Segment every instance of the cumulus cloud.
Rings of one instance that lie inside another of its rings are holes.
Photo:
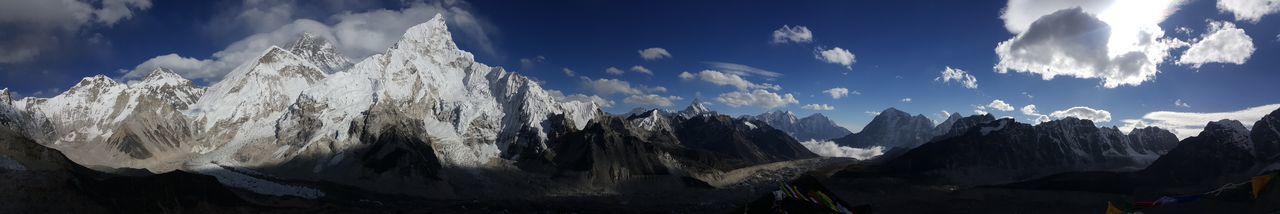
[[[912,98],[904,98],[899,101],[906,103],[912,102]]]
[[[1008,104],[1001,100],[998,99],[994,100],[986,106],[993,109],[1001,111],[1013,111],[1014,109],[1013,105]]]
[[[568,68],[562,68],[562,72],[567,76],[572,77],[576,76],[576,72]]]
[[[846,88],[840,87],[836,87],[838,88],[833,88],[822,91],[822,93],[828,94],[833,99],[840,99],[840,98],[848,96],[850,94],[850,90]],[[858,94],[858,92],[854,91],[855,94]]]
[[[561,91],[555,90],[546,90],[549,95],[553,97],[556,101],[561,102],[579,101],[580,102],[592,102],[601,107],[606,108],[612,107],[615,103],[614,101],[603,98],[599,96],[593,95],[587,96],[589,95],[580,94],[564,95]]]
[[[849,51],[845,49],[838,47],[833,48],[825,50],[820,50],[815,53],[815,58],[826,63],[837,64],[844,66],[846,69],[851,70],[851,66],[856,62],[855,55]]]
[[[0,52],[0,64],[11,64],[31,62],[43,54],[65,48],[82,48],[74,45],[91,42],[96,37],[86,37],[78,34],[83,29],[101,26],[110,27],[122,20],[129,19],[135,12],[149,9],[152,5],[151,0],[102,0],[98,1],[80,0],[38,0],[36,1],[0,1],[0,32]]]
[[[696,78],[695,75],[689,72],[686,71],[681,73],[677,76],[682,80],[691,80],[695,78]]]
[[[1274,0],[1217,0],[1217,8],[1222,11],[1232,13],[1237,21],[1246,21],[1256,23],[1265,15],[1280,12],[1280,1]]]
[[[813,38],[813,34],[807,27],[798,25],[793,27],[785,25],[780,28],[774,31],[772,35],[771,43],[777,44],[786,43],[807,43],[812,42]]]
[[[584,76],[580,78],[582,86],[588,90],[593,92],[598,95],[605,96],[616,94],[629,94],[631,95],[642,94],[645,92],[638,88],[632,86],[629,82],[617,79],[592,79]]]
[[[830,105],[824,104],[806,104],[801,107],[802,109],[813,110],[835,110],[835,107]]]
[[[1198,68],[1202,65],[1208,63],[1221,63],[1242,64],[1246,62],[1255,50],[1251,37],[1248,36],[1243,29],[1239,29],[1233,24],[1229,22],[1214,21],[1209,23],[1209,28],[1207,33],[1203,35],[1203,38],[1191,45],[1176,62],[1176,64],[1183,65],[1190,65],[1194,68]]]
[[[1162,111],[1151,112],[1146,114],[1140,119],[1135,119],[1125,120],[1126,126],[1130,129],[1139,125],[1148,126],[1154,126],[1170,130],[1180,138],[1185,138],[1193,136],[1199,133],[1208,122],[1225,119],[1238,120],[1247,127],[1252,127],[1254,123],[1270,112],[1280,108],[1280,104],[1269,104],[1236,111],[1224,112],[1184,112]]]
[[[1178,107],[1189,108],[1190,108],[1190,105],[1184,102],[1180,99],[1176,99],[1174,102],[1174,105]]]
[[[872,111],[864,111],[864,114],[868,114],[870,116],[877,116],[881,113],[880,112]]]
[[[768,109],[782,107],[791,104],[798,104],[798,100],[796,100],[792,94],[779,95],[779,94],[760,89],[755,90],[750,92],[738,91],[721,94],[716,100],[717,101],[732,107],[754,106]]]
[[[658,47],[652,47],[654,48],[649,48],[638,51],[639,55],[644,59],[649,61],[662,59],[665,58],[671,58],[672,56],[666,49]]]
[[[831,141],[825,141],[810,140],[799,142],[805,147],[816,154],[825,157],[840,157],[853,158],[859,160],[867,160],[884,154],[884,147],[878,146],[864,149],[860,148],[855,148],[844,146],[840,146]]]
[[[621,69],[614,67],[608,67],[610,68],[606,68],[605,72],[608,74],[615,75],[621,75],[625,74],[625,71]]]
[[[631,71],[649,75],[653,75],[654,73],[650,70],[649,69],[639,65],[636,65],[630,68]]]
[[[232,43],[221,50],[216,52],[208,59],[203,59],[180,55],[176,53],[162,55],[148,60],[130,70],[124,70],[126,79],[141,78],[156,67],[163,67],[167,68],[188,66],[190,69],[172,69],[177,73],[187,78],[215,82],[220,80],[235,67],[260,55],[271,46],[283,46],[299,38],[301,33],[309,33],[325,39],[333,43],[340,53],[351,59],[361,59],[374,54],[383,52],[393,44],[401,40],[406,29],[429,20],[437,14],[444,16],[452,31],[462,35],[454,37],[472,39],[483,49],[487,47],[489,35],[495,28],[470,13],[466,3],[461,1],[446,1],[429,3],[414,3],[400,10],[388,10],[380,9],[357,13],[347,12],[339,13],[323,18],[326,22],[303,18],[294,19],[297,11],[287,9],[278,16],[293,20],[279,26],[265,25],[251,35]],[[248,25],[256,20],[242,20],[243,24],[232,22],[238,25]],[[298,2],[286,2],[285,5],[290,5]],[[192,68],[191,63],[199,63]]]
[[[727,73],[729,73],[741,76],[761,76],[767,78],[775,78],[783,75],[780,73],[771,71],[740,64],[724,62],[702,62],[705,64],[709,65],[711,69]]]
[[[684,98],[677,96],[663,96],[652,94],[646,94],[644,95],[633,95],[629,96],[624,99],[624,103],[628,104],[637,105],[646,105],[664,107],[673,106],[674,101],[678,101]]]
[[[1095,109],[1088,107],[1081,106],[1077,106],[1065,110],[1057,111],[1052,112],[1049,116],[1060,119],[1068,117],[1073,117],[1081,119],[1085,119],[1100,123],[1103,122],[1107,122],[1111,121],[1111,113],[1105,110]]]
[[[1176,9],[1177,3],[1169,1],[1040,1],[1014,0],[1009,3],[1001,17],[1005,20],[1006,28],[1017,35],[998,44],[995,50],[1000,60],[995,67],[997,73],[1020,72],[1040,75],[1044,80],[1050,80],[1057,76],[1100,79],[1102,87],[1113,88],[1126,85],[1135,86],[1152,79],[1158,72],[1158,65],[1164,62],[1171,49],[1185,46],[1186,42],[1164,37],[1164,31],[1157,25]]]
[[[706,82],[721,86],[730,86],[738,88],[739,90],[756,89],[766,89],[779,90],[780,86],[769,84],[759,84],[753,83],[736,74],[720,72],[713,70],[704,70],[697,74],[698,78]]]
[[[939,77],[935,78],[935,81],[940,81],[945,83],[954,81],[962,84],[965,88],[974,89],[978,88],[976,77],[970,74],[963,70],[959,69],[954,69],[948,66],[941,72]]]
[[[1034,104],[1030,104],[1021,108],[1020,111],[1023,114],[1030,117],[1029,119],[1031,120],[1033,125],[1045,122],[1048,122],[1052,119],[1047,115],[1040,114],[1036,108],[1038,108]]]

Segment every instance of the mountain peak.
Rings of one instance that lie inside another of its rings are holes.
[[[152,86],[157,86],[190,85],[191,81],[182,77],[171,70],[166,68],[156,68],[139,82],[139,83],[135,85]]]
[[[701,100],[697,98],[695,98],[690,105],[680,112],[682,114],[688,117],[692,117],[697,115],[715,113],[711,110],[705,106]]]
[[[453,40],[444,18],[441,14],[438,14],[428,21],[409,28],[403,36],[403,39],[392,48],[404,48],[432,50],[457,50],[457,47]]]
[[[323,37],[307,32],[300,34],[300,38],[289,46],[290,52],[311,62],[328,73],[332,73],[349,68],[352,64],[349,59],[339,54],[335,46]]]
[[[88,88],[99,87],[106,87],[120,85],[120,83],[104,75],[99,74],[91,77],[85,77],[68,91],[74,90],[76,89],[90,87]]]
[[[12,101],[12,96],[10,91],[9,88],[2,88],[4,89],[0,89],[0,103],[12,105],[13,99]]]

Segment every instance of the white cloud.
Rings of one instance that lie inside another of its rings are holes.
[[[802,109],[813,110],[835,110],[835,107],[830,105],[824,104],[806,104],[801,107]]]
[[[1020,110],[1022,114],[1030,116],[1034,116],[1039,115],[1037,111],[1036,107],[1034,104],[1030,104],[1021,108]]]
[[[714,70],[737,75],[742,76],[762,76],[768,78],[775,78],[783,75],[780,73],[762,69],[740,64],[723,62],[702,62],[708,65]]]
[[[654,75],[654,73],[650,70],[649,69],[639,65],[636,65],[630,68],[631,71],[649,75]]]
[[[780,86],[769,84],[759,84],[753,83],[745,79],[738,75],[729,73],[725,73],[713,70],[703,70],[697,75],[699,79],[720,86],[732,86],[738,88],[739,90],[756,89],[766,89],[779,90]]]
[[[1049,116],[1060,119],[1068,117],[1073,117],[1081,119],[1085,119],[1090,120],[1096,123],[1107,122],[1111,121],[1111,113],[1105,110],[1095,109],[1088,107],[1081,106],[1077,106],[1064,110],[1052,112]]]
[[[796,100],[792,94],[779,95],[779,94],[760,89],[755,90],[750,92],[738,91],[721,94],[716,100],[717,101],[732,107],[755,106],[762,108],[769,109],[781,107],[791,104],[798,104],[798,100]]]
[[[988,114],[990,113],[982,109],[975,109],[974,112],[975,114],[982,115]]]
[[[1190,105],[1184,102],[1180,99],[1176,99],[1174,103],[1175,106],[1180,107],[1186,108],[1190,108]]]
[[[1057,76],[1100,79],[1103,87],[1111,88],[1127,85],[1135,86],[1152,79],[1158,72],[1158,67],[1168,56],[1171,49],[1185,46],[1186,42],[1164,37],[1164,32],[1158,24],[1180,4],[1177,0],[1153,1],[1110,1],[1102,0],[1080,1],[1044,1],[1014,0],[1009,3],[1001,17],[1005,20],[1006,28],[1017,36],[998,44],[995,50],[1000,60],[995,67],[997,73],[1020,72],[1040,75],[1044,80],[1050,80]]]
[[[880,112],[870,111],[864,111],[864,114],[867,114],[871,116],[877,116],[881,113]]]
[[[637,51],[643,59],[651,61],[666,58],[671,58],[672,56],[666,49],[657,47],[652,47],[654,48],[649,48]]]
[[[840,98],[848,96],[850,94],[850,90],[846,88],[840,87],[836,87],[838,88],[833,88],[822,91],[822,93],[828,94],[833,99],[840,99]]]
[[[593,92],[598,95],[605,96],[616,94],[626,94],[635,95],[644,93],[644,91],[640,89],[632,87],[630,83],[626,81],[615,79],[596,79],[594,80],[584,76],[580,77],[581,83],[586,89]]]
[[[610,67],[605,70],[605,71],[607,74],[616,75],[621,75],[625,74],[625,71],[615,67]]]
[[[1034,98],[1035,97],[1031,94],[1027,92],[1022,92],[1020,93],[1030,99]]]
[[[349,58],[358,60],[374,54],[383,52],[393,44],[401,40],[406,29],[429,20],[438,14],[442,15],[450,26],[450,30],[464,36],[455,36],[455,38],[475,39],[482,49],[492,48],[488,45],[489,32],[495,31],[493,27],[481,21],[469,12],[464,1],[450,1],[442,3],[413,3],[407,8],[399,10],[372,10],[360,13],[339,13],[325,18],[330,24],[304,18],[296,19],[279,26],[265,25],[260,31],[230,44],[223,49],[214,53],[210,59],[203,59],[166,54],[147,60],[125,73],[124,79],[141,78],[156,67],[183,67],[182,63],[200,62],[200,66],[187,69],[172,69],[185,78],[205,80],[210,82],[221,80],[226,74],[239,65],[258,56],[271,46],[283,46],[295,40],[304,32],[312,34],[332,42],[341,54]],[[261,20],[244,20],[245,23],[238,23],[234,25],[248,25]],[[292,16],[289,12],[284,12],[286,20]]]
[[[1246,21],[1256,23],[1265,15],[1273,13],[1280,12],[1280,1],[1276,0],[1218,0],[1217,7],[1220,11],[1232,13],[1237,21]]]
[[[1020,111],[1023,115],[1030,116],[1030,120],[1031,120],[1033,125],[1039,124],[1044,122],[1048,122],[1052,119],[1048,115],[1044,115],[1039,113],[1036,106],[1032,103],[1021,108]]]
[[[849,51],[840,47],[836,47],[831,49],[818,51],[815,54],[815,58],[826,63],[837,64],[844,66],[846,69],[851,70],[851,66],[856,62],[855,55]]]
[[[1280,104],[1269,104],[1236,111],[1226,112],[1184,112],[1158,111],[1145,114],[1141,120],[1126,120],[1126,124],[1131,123],[1135,125],[1142,121],[1142,125],[1159,127],[1173,131],[1180,138],[1184,138],[1196,135],[1201,131],[1208,122],[1225,119],[1238,120],[1247,127],[1252,127],[1254,123],[1270,112],[1280,108]]]
[[[810,140],[799,142],[805,147],[816,154],[825,157],[840,157],[853,158],[859,160],[867,160],[884,154],[884,147],[878,146],[864,149],[860,148],[855,148],[844,146],[840,146],[831,141],[823,141]]]
[[[577,101],[584,102],[593,102],[601,107],[606,108],[612,107],[615,103],[614,101],[603,98],[599,96],[593,95],[576,94],[565,96],[561,91],[555,90],[547,90],[547,93],[553,97],[556,101],[561,102]]]
[[[1194,68],[1198,68],[1202,65],[1208,63],[1221,63],[1242,64],[1246,62],[1255,50],[1251,37],[1248,36],[1243,29],[1236,28],[1233,23],[1216,21],[1210,22],[1208,32],[1197,42],[1191,45],[1176,62],[1176,64],[1183,65],[1190,65]]]
[[[150,0],[28,0],[0,1],[0,28],[5,32],[0,34],[0,60],[3,64],[32,62],[42,55],[57,51],[83,51],[80,44],[91,43],[100,36],[85,35],[92,34],[81,30],[104,26],[110,27],[122,20],[131,18],[134,12],[149,9],[152,5]],[[62,50],[75,47],[78,50]]]
[[[695,75],[686,71],[681,73],[677,76],[682,80],[691,80],[695,78],[696,78]]]
[[[1008,104],[1001,100],[998,99],[994,100],[986,106],[993,109],[1003,111],[1013,111],[1014,109],[1013,105]]]
[[[912,98],[904,98],[899,101],[906,103],[912,102]]]
[[[948,66],[941,72],[941,76],[935,78],[935,81],[940,81],[945,83],[953,81],[960,83],[966,88],[972,89],[976,89],[978,87],[976,77],[970,74],[963,70],[959,69],[954,69]]]
[[[785,25],[780,28],[774,31],[772,35],[771,43],[777,44],[786,43],[807,43],[812,42],[813,38],[812,32],[808,28],[804,26],[795,26],[793,27]]]
[[[572,77],[576,76],[576,72],[568,68],[562,68],[562,72],[567,76]]]
[[[624,99],[624,103],[635,105],[646,105],[664,107],[672,106],[674,101],[682,100],[684,98],[677,96],[666,96],[666,97],[653,94],[648,94],[644,95],[633,95],[629,96]]]

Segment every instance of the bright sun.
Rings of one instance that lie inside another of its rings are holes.
[[[1113,56],[1137,50],[1142,48],[1149,47],[1146,43],[1163,33],[1158,24],[1164,20],[1172,11],[1178,1],[1174,0],[1117,0],[1102,13],[1098,14],[1098,18],[1109,25],[1111,29],[1108,45],[1109,53]]]

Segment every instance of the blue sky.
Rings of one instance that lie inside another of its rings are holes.
[[[614,104],[605,110],[617,113],[640,107],[681,109],[696,97],[713,104],[712,109],[732,115],[753,114],[775,110],[791,110],[800,115],[820,112],[855,131],[888,106],[938,119],[941,110],[969,115],[979,110],[1032,123],[1039,115],[1092,117],[1105,126],[1172,126],[1186,136],[1209,116],[1255,121],[1259,111],[1246,109],[1280,103],[1280,72],[1280,26],[1275,7],[1231,7],[1222,4],[1251,1],[1190,0],[1158,5],[1121,5],[1108,1],[1048,1],[1026,4],[1019,1],[780,1],[742,3],[738,1],[499,1],[402,3],[398,1],[353,3],[330,1],[158,1],[134,0],[124,4],[126,17],[95,14],[81,20],[34,21],[45,16],[16,14],[0,15],[0,51],[15,53],[37,49],[39,54],[28,57],[0,56],[0,84],[25,96],[50,97],[75,84],[81,77],[102,74],[125,80],[133,78],[126,73],[169,62],[155,58],[172,53],[198,65],[179,72],[206,85],[220,78],[218,62],[239,63],[229,56],[253,39],[281,46],[288,38],[262,39],[311,29],[297,20],[312,20],[339,35],[344,22],[385,19],[412,23],[425,21],[427,13],[445,12],[461,48],[475,53],[479,61],[525,74],[545,83],[544,88],[602,98]],[[1103,56],[1104,62],[1044,65],[1044,59],[1096,59],[1085,53],[1108,53],[1098,38],[1120,38],[1129,23],[1150,23],[1164,35],[1154,40],[1173,44],[1135,52],[1168,55],[1154,60],[1147,75],[1133,67],[1107,68],[1133,61]],[[726,77],[733,70],[712,66],[717,62],[743,65],[781,74],[774,77],[741,74],[736,76],[755,86],[719,85],[701,75],[706,69]],[[1034,27],[1033,21],[1050,27],[1088,24],[1100,19],[1110,29],[1099,36],[1076,38],[1072,33]],[[1241,29],[1253,50],[1212,48],[1240,40],[1201,44],[1199,63],[1179,63],[1200,41],[1239,37]],[[807,28],[812,38],[800,41],[774,42],[773,33],[784,26]],[[636,91],[606,94],[585,85],[587,80],[628,83]],[[826,62],[814,55],[835,48],[846,50],[855,57],[850,66]],[[373,22],[359,29],[396,37],[408,24]],[[752,95],[791,95],[795,101],[737,103],[723,98],[734,93],[740,98],[760,98]],[[977,81],[973,89],[958,81],[939,80],[946,68],[960,69]],[[384,40],[357,47],[357,41],[338,41],[356,57],[374,52]],[[1007,40],[1031,51],[1002,59],[996,48]],[[666,50],[670,57],[646,61],[637,51],[654,47]],[[836,99],[822,91],[839,87],[858,92]],[[630,96],[668,99],[670,107],[649,98],[627,101]],[[100,2],[86,4],[97,11],[113,12]],[[802,109],[802,105],[824,104],[833,110]],[[646,67],[653,75],[631,71],[632,66]],[[611,66],[626,71],[619,76],[605,72]],[[1046,72],[1065,72],[1051,80],[1043,79]],[[1002,111],[994,99],[1010,105],[1011,111]],[[1033,103],[1037,111],[1027,114],[1021,109]],[[40,8],[33,3],[5,8]],[[694,75],[691,80],[679,77],[683,71]],[[1105,83],[1111,74],[1120,85]],[[1222,38],[1206,36],[1215,32],[1225,32]],[[997,66],[1011,67],[1002,74]],[[565,75],[566,68],[574,71],[574,76]],[[21,37],[39,34],[39,39]]]

